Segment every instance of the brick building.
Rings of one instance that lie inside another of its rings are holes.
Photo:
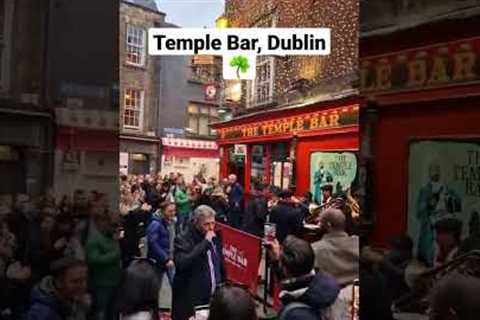
[[[119,49],[120,57],[120,164],[122,172],[126,172],[134,174],[147,174],[158,170],[160,163],[159,153],[160,143],[160,138],[157,132],[159,115],[160,83],[160,57],[148,56],[147,39],[148,28],[164,26],[165,20],[165,14],[159,11],[154,0],[126,0],[120,2],[120,44]]]
[[[225,6],[225,16],[229,23],[229,27],[327,27],[332,29],[332,53],[328,56],[288,56],[284,58],[278,57],[261,57],[257,59],[257,78],[254,83],[248,82],[242,83],[243,99],[243,106],[251,112],[286,104],[291,104],[302,99],[322,96],[323,100],[349,91],[353,88],[357,78],[358,56],[357,36],[358,32],[358,1],[349,0],[345,1],[322,0],[312,1],[292,1],[286,0],[274,1],[270,0],[266,1],[256,0],[249,1],[235,0],[227,0]]]
[[[282,188],[292,188],[298,193],[309,191],[318,193],[320,183],[313,178],[322,165],[329,166],[347,165],[352,169],[347,178],[339,176],[332,181],[340,192],[349,187],[357,177],[356,152],[358,148],[358,105],[356,99],[357,67],[358,1],[351,0],[345,1],[324,0],[308,1],[270,0],[266,1],[256,0],[249,1],[226,0],[224,17],[230,27],[281,27],[286,28],[327,27],[331,29],[332,50],[330,56],[257,56],[256,79],[252,81],[227,81],[225,92],[226,104],[234,106],[234,119],[213,124],[219,135],[218,139],[221,149],[221,177],[235,172],[248,193],[257,182],[269,183]]]

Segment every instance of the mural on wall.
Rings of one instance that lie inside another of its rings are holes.
[[[321,190],[322,186],[329,184],[333,186],[333,194],[341,194],[347,191],[352,185],[357,175],[357,155],[353,152],[316,152],[311,154],[310,159],[310,189],[313,195],[314,201],[318,203],[322,203],[322,194]]]
[[[429,264],[433,264],[437,250],[435,242],[436,237],[434,229],[434,225],[440,220],[453,218],[462,222],[462,238],[466,237],[473,227],[471,222],[477,218],[480,211],[480,140],[425,140],[410,143],[408,198],[408,232],[414,241],[415,254]]]

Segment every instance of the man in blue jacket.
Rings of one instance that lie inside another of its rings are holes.
[[[175,265],[173,261],[173,253],[174,241],[176,234],[175,218],[176,212],[175,204],[170,202],[165,202],[160,205],[160,209],[153,214],[152,219],[146,231],[148,250],[148,257],[155,260],[158,274],[160,281],[162,280],[166,271],[170,284],[172,284],[175,270]]]

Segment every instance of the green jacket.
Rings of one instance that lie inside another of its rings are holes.
[[[90,281],[93,286],[116,286],[119,284],[121,276],[121,254],[118,241],[117,241],[98,232],[89,239],[86,245],[86,256],[90,274]]]
[[[191,206],[188,197],[187,193],[178,188],[177,189],[175,193],[175,200],[177,212],[178,214],[183,216],[185,215],[189,215],[191,211]]]

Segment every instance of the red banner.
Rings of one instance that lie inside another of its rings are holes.
[[[259,268],[261,259],[261,251],[262,239],[220,223],[215,224],[219,227],[222,236],[223,246],[223,252],[227,276],[228,280],[237,283],[247,285],[253,294],[257,294],[257,280],[259,272]]]

